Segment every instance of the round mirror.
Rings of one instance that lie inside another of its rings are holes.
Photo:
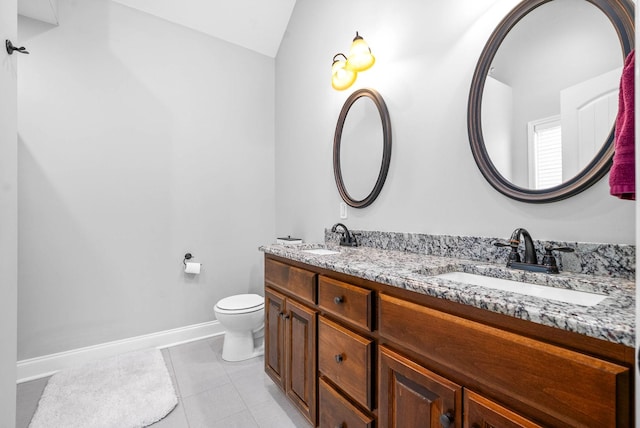
[[[333,159],[334,173],[338,190],[343,200],[352,207],[361,208],[368,206],[377,198],[384,184],[389,167],[391,151],[391,131],[390,118],[385,102],[377,91],[370,89],[360,89],[351,94],[345,103],[340,113],[334,136]]]
[[[511,198],[527,202],[552,202],[572,196],[591,186],[606,174],[610,166],[613,153],[613,131],[618,103],[618,92],[624,59],[633,48],[634,36],[634,5],[627,0],[524,0],[498,25],[481,54],[472,82],[468,108],[468,129],[472,152],[481,172],[493,187]]]

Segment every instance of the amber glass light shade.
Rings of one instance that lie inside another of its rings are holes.
[[[349,70],[345,68],[346,62],[346,57],[342,54],[338,54],[333,57],[332,72],[332,87],[337,90],[344,90],[352,86],[355,81],[357,77],[357,72]],[[341,55],[344,59],[338,59]]]
[[[375,58],[372,54],[368,45],[364,39],[357,33],[353,41],[348,58],[346,62],[345,69],[358,72],[369,69],[375,62]]]

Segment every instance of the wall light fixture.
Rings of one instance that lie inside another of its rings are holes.
[[[369,69],[375,62],[375,57],[372,55],[371,50],[365,40],[356,31],[356,35],[351,46],[349,56],[347,60],[346,67],[347,69],[359,72]]]
[[[348,88],[354,83],[357,78],[357,73],[369,69],[375,62],[375,57],[372,55],[371,50],[363,38],[356,31],[356,35],[353,40],[348,59],[344,54],[340,53],[334,55],[332,65],[332,87],[337,90],[344,90]]]
[[[332,87],[337,90],[344,90],[350,87],[355,81],[357,77],[357,72],[350,70],[346,68],[347,60],[346,56],[340,52],[333,57],[332,72]],[[341,57],[344,59],[339,59]]]

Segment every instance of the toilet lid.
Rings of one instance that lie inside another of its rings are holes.
[[[219,301],[216,306],[220,309],[233,311],[238,310],[252,309],[264,305],[264,299],[262,296],[255,294],[242,294],[240,295],[236,295],[224,298]]]

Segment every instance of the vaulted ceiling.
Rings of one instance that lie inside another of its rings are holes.
[[[133,0],[110,0],[132,8],[252,50],[270,57],[275,57],[289,21],[296,0]],[[21,15],[58,25],[58,13],[57,0],[18,0],[18,11]]]

